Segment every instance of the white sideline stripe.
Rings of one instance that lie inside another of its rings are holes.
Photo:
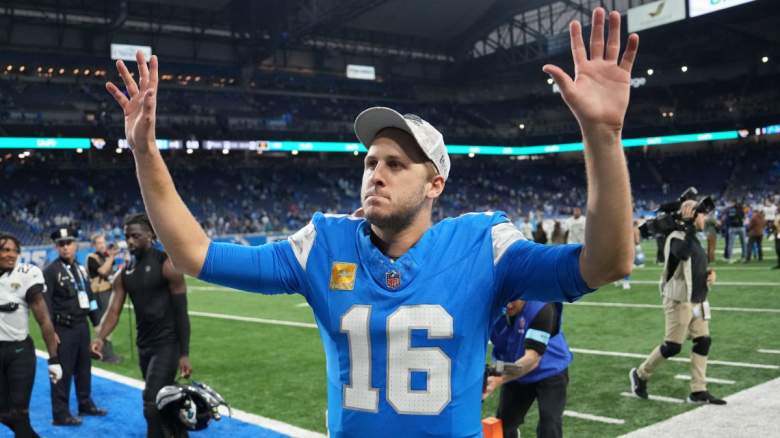
[[[780,424],[780,418],[777,414],[780,410],[780,399],[776,395],[780,389],[780,377],[725,397],[728,406],[704,405],[659,422],[625,434],[619,438],[646,438],[673,437],[702,438],[725,437],[733,438],[776,437]]]
[[[310,307],[308,303],[307,302],[303,302],[303,303],[296,304],[295,307]]]
[[[732,380],[712,378],[710,377],[706,377],[706,382],[708,383],[731,384],[735,384],[736,382]],[[677,374],[679,375],[675,375],[675,379],[682,380],[690,380],[692,379],[690,375],[689,375]]]
[[[621,425],[625,423],[625,420],[601,416],[590,414],[575,412],[576,411],[565,410],[563,413],[564,416],[567,416],[582,419],[599,422],[611,424],[617,424]]]
[[[317,328],[317,325],[312,323],[307,323],[288,321],[269,319],[246,317],[223,314],[194,311],[190,311],[189,314],[195,316],[207,317],[211,318],[231,320],[246,322],[250,322],[268,324],[287,326],[309,328]]]
[[[572,352],[584,354],[589,354],[606,356],[621,357],[644,359],[648,356],[644,354],[604,351],[587,349],[569,348]],[[776,365],[771,365],[750,363],[714,360],[707,360],[708,365],[719,365],[750,368],[765,369],[780,369],[780,366]],[[689,358],[681,358],[673,357],[666,360],[689,363]]]
[[[762,349],[758,349],[757,352],[767,354],[780,354],[780,350]]]
[[[662,305],[652,304],[627,303],[605,302],[581,302],[569,303],[563,303],[567,305],[583,306],[606,307],[629,308],[655,308],[659,309],[664,307]],[[766,313],[780,313],[780,309],[768,308],[749,308],[727,307],[711,307],[712,310],[721,311],[747,312]]]
[[[310,438],[324,438],[326,435],[304,429],[276,420],[249,413],[235,408],[231,408],[232,412],[231,418],[238,420],[293,437]],[[143,381],[125,376],[120,374],[97,367],[92,365],[92,373],[98,376],[138,389],[143,390],[145,385]],[[48,359],[48,353],[40,350],[36,350],[36,355],[41,358]]]
[[[774,282],[716,282],[714,286],[759,286],[776,287],[780,287],[780,283]],[[656,280],[630,280],[629,282],[633,284],[647,284],[658,285],[660,281]]]
[[[681,404],[685,402],[685,400],[677,398],[669,397],[654,395],[650,395],[647,397],[651,400],[672,403]],[[627,397],[635,398],[640,399],[635,394],[627,392],[623,392],[619,395]]]
[[[715,266],[714,269],[718,272],[722,270],[732,271],[755,270],[768,271],[772,267],[756,266]],[[634,273],[642,272],[644,270],[656,270],[660,271],[663,270],[663,266],[646,266],[644,267],[634,267]]]

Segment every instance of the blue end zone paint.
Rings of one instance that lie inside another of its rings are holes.
[[[109,413],[107,417],[83,417],[83,424],[78,427],[52,426],[50,391],[46,361],[38,357],[35,381],[30,408],[30,415],[32,424],[37,433],[43,437],[50,438],[79,436],[84,437],[109,437],[113,438],[126,437],[142,438],[146,436],[146,425],[142,412],[141,390],[97,376],[92,376],[92,397],[98,406],[108,409]],[[220,421],[212,421],[206,430],[199,432],[190,432],[191,437],[248,437],[275,438],[288,436],[264,428],[224,416]],[[71,384],[71,413],[75,415],[77,411],[74,386]],[[0,437],[12,436],[10,430],[0,424]]]

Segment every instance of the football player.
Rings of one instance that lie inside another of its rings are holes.
[[[330,436],[480,436],[480,410],[485,352],[490,326],[503,304],[518,298],[542,301],[573,301],[600,285],[625,277],[631,270],[634,252],[628,174],[620,139],[629,97],[631,68],[637,52],[638,36],[631,35],[623,58],[619,61],[620,13],[609,13],[609,39],[604,38],[606,11],[598,7],[594,13],[589,60],[578,21],[570,24],[576,79],[551,64],[542,69],[556,81],[564,98],[580,124],[583,135],[589,195],[585,245],[542,246],[527,241],[502,212],[474,213],[432,224],[432,205],[444,190],[451,166],[442,134],[422,118],[379,107],[365,109],[355,121],[356,136],[369,149],[364,161],[361,198],[364,217],[315,214],[309,224],[285,241],[251,247],[212,242],[180,198],[155,142],[158,59],[153,55],[149,67],[140,51],[137,55],[140,83],[136,83],[122,61],[116,63],[128,95],[109,82],[106,87],[124,111],[126,136],[133,151],[141,192],[152,224],[177,269],[210,282],[261,293],[301,293],[313,309],[326,354],[328,381],[328,422]]]

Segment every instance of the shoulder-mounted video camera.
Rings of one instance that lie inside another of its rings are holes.
[[[642,238],[651,238],[658,235],[665,235],[677,230],[684,231],[687,225],[691,223],[693,219],[683,220],[680,211],[681,204],[686,201],[691,200],[696,200],[698,195],[698,190],[694,187],[688,187],[677,200],[663,204],[656,210],[656,217],[646,221],[643,225],[639,227]],[[698,201],[694,210],[694,219],[697,214],[708,214],[715,209],[714,202],[711,197],[707,196]]]

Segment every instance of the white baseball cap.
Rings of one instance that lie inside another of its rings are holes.
[[[355,133],[362,144],[369,148],[378,132],[386,128],[395,128],[403,130],[412,136],[426,156],[432,161],[439,174],[446,180],[450,169],[450,159],[441,133],[425,120],[414,114],[402,114],[390,108],[384,107],[372,107],[361,112],[355,120],[354,127]]]

